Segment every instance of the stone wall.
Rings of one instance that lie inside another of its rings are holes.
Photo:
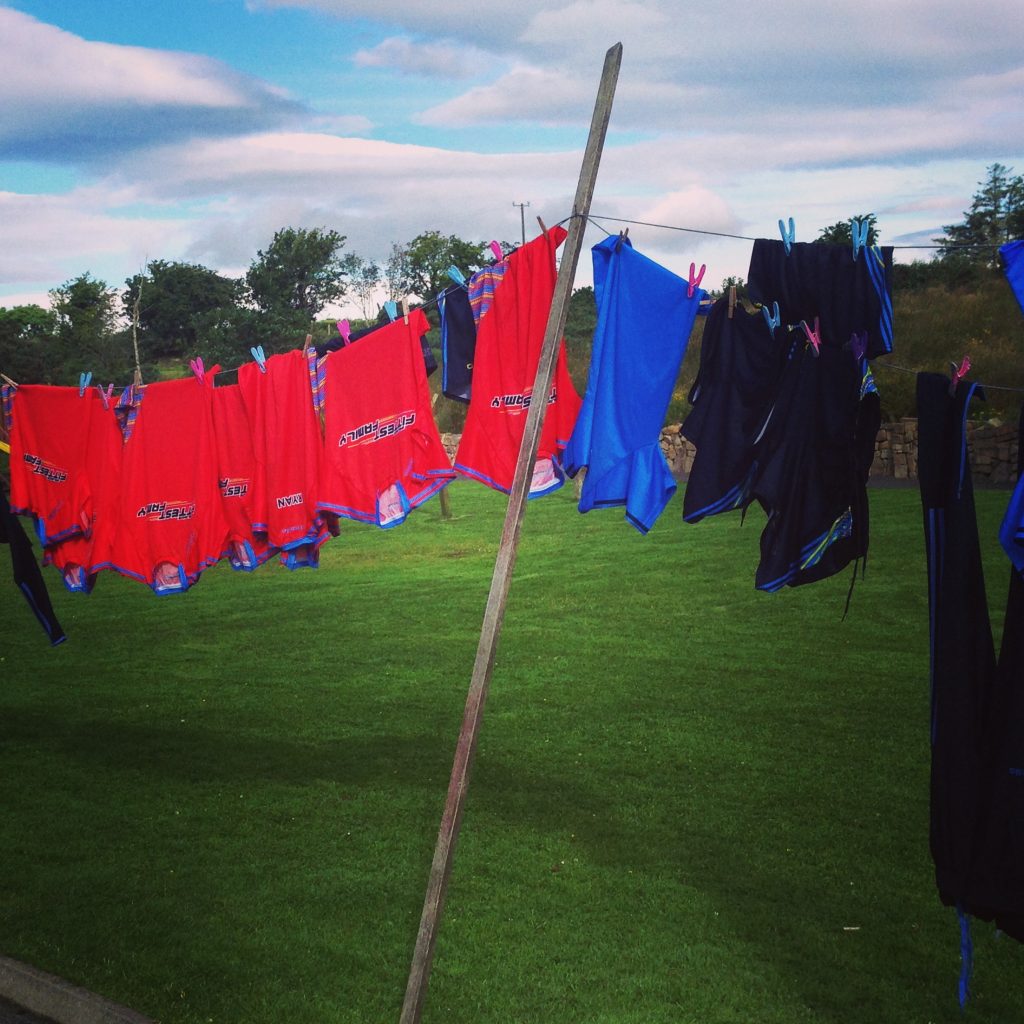
[[[968,443],[973,479],[978,485],[1007,486],[1015,483],[1018,452],[1017,425],[997,424],[976,424],[969,422],[967,428]],[[917,422],[915,418],[906,418],[896,422],[882,424],[876,440],[875,456],[871,471],[872,477],[890,477],[897,480],[917,480]],[[681,435],[679,424],[665,427],[661,436],[661,447],[674,473],[679,477],[688,474],[694,460],[695,446]]]
[[[1018,452],[1017,425],[968,423],[967,429],[972,473],[975,483],[982,486],[1007,486],[1015,483]],[[875,458],[871,470],[871,476],[913,481],[917,479],[917,421],[913,418],[906,418],[896,422],[882,424],[876,442]],[[681,435],[681,424],[672,424],[662,430],[660,444],[671,469],[677,477],[685,477],[691,469],[696,450],[693,444]],[[443,434],[441,439],[452,459],[459,440],[458,434]]]

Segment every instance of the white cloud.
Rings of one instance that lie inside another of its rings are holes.
[[[109,283],[117,287],[129,273],[144,265],[147,255],[157,256],[182,244],[189,225],[179,219],[142,215],[119,215],[118,210],[125,197],[123,192],[92,188],[73,191],[65,195],[25,195],[0,191],[0,219],[3,241],[0,251],[0,281],[6,286],[52,282],[52,287],[87,270],[102,278],[111,266],[119,268]]]
[[[393,36],[385,39],[372,48],[357,51],[352,59],[357,67],[378,68],[397,71],[402,74],[419,75],[449,79],[472,78],[494,63],[494,58],[476,47],[439,40],[434,42],[419,41],[403,36]]]
[[[563,70],[520,65],[490,84],[474,87],[462,95],[421,112],[415,118],[418,123],[435,126],[463,127],[515,121],[560,126],[589,124],[593,112],[598,82]],[[654,111],[658,124],[664,120],[667,112],[684,111],[688,104],[699,101],[699,90],[687,91],[673,83],[648,83],[641,85],[625,82],[617,90],[614,102],[613,123],[618,128],[649,130],[652,126],[650,114]],[[672,125],[678,124],[678,114],[673,114]]]
[[[208,57],[89,41],[10,8],[0,7],[0,58],[3,64],[4,103],[0,107],[0,158],[30,158],[74,162],[152,142],[209,132],[228,133],[278,125],[298,115],[302,108],[279,89],[239,73]]]

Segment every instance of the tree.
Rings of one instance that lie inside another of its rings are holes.
[[[382,282],[381,269],[379,265],[354,254],[345,256],[346,272],[350,280],[352,290],[357,297],[362,318],[367,321],[374,316],[379,306],[377,295]]]
[[[564,333],[568,353],[582,357],[589,357],[597,318],[597,310],[593,286],[584,286],[573,291],[569,300]]]
[[[849,220],[837,222],[821,230],[816,241],[833,244],[852,246],[852,230],[851,223],[854,219],[862,222],[867,221],[868,227],[867,245],[872,246],[877,244],[878,231],[876,215],[872,213],[865,215],[857,215]]]
[[[225,313],[238,305],[241,290],[239,281],[224,277],[203,266],[184,262],[153,260],[147,266],[145,274],[137,274],[127,280],[122,302],[125,314],[131,318],[136,300],[141,295],[139,306],[140,346],[146,354],[157,358],[172,356],[183,357],[197,352],[202,335],[213,325],[224,319]]]
[[[0,309],[0,367],[6,375],[19,382],[54,383],[53,371],[56,367],[50,366],[56,328],[56,318],[52,311],[33,304]]]
[[[86,272],[49,292],[56,328],[53,364],[58,383],[76,383],[79,372],[90,371],[98,379],[125,383],[134,364],[130,342],[124,332],[117,332],[116,293],[104,281],[93,278]]]
[[[969,210],[964,212],[964,220],[960,224],[944,226],[945,237],[934,239],[940,244],[939,255],[942,260],[955,259],[992,268],[998,267],[996,249],[1005,242],[1024,236],[1024,177],[1012,174],[1012,169],[996,162],[987,169],[987,178],[980,183]]]
[[[457,266],[467,277],[485,264],[482,252],[485,244],[466,241],[454,235],[445,236],[435,229],[420,234],[403,246],[393,245],[386,269],[388,288],[392,298],[402,298],[412,295],[423,301],[429,300],[441,292],[451,283],[447,271],[453,265]]]
[[[345,262],[339,253],[347,238],[333,230],[284,228],[276,232],[267,250],[259,250],[245,277],[251,301],[260,312],[278,315],[286,320],[311,324],[326,304],[340,300],[346,293]]]

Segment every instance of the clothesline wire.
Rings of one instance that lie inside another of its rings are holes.
[[[873,371],[879,367],[890,370],[894,370],[916,376],[922,371],[916,370],[886,361],[884,362],[872,362],[871,367]],[[988,384],[983,382],[972,382],[983,388],[990,390],[998,390],[1019,393],[1024,393],[1024,387]]]
[[[598,221],[603,220],[648,227],[747,241],[758,241],[756,237],[717,231],[616,217],[600,214],[590,214],[587,219],[611,235]],[[967,243],[963,244],[894,245],[890,248],[903,250],[926,249],[962,250],[967,249],[998,249],[998,246],[987,243]]]
[[[614,217],[601,214],[596,215],[592,214],[584,215],[574,212],[557,222],[555,226],[562,226],[574,219],[583,218],[609,236],[615,234],[601,224],[600,219],[618,223],[713,236],[746,241],[757,241],[756,237],[681,226]],[[999,248],[985,244],[977,244],[949,245],[892,246],[895,249],[962,249]],[[1024,393],[1024,387],[1020,387],[986,384],[980,386],[995,390]],[[887,362],[874,364],[916,375],[918,371]],[[439,305],[440,296],[436,296],[425,301],[415,308],[425,310]],[[244,363],[237,366],[219,370],[220,375],[236,373]]]

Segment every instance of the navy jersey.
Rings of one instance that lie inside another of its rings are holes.
[[[877,390],[864,360],[858,361],[849,349],[823,346],[818,355],[801,339],[796,341],[783,371],[774,405],[759,445],[751,495],[759,501],[769,517],[761,536],[761,557],[756,576],[756,587],[767,591],[814,582],[835,573],[855,559],[866,557],[868,544],[868,507],[866,489],[880,417]]]
[[[992,921],[1005,933],[1024,943],[1024,575],[1016,565],[1011,569],[1008,597],[1000,651],[988,713],[982,723],[985,730],[981,748],[989,758],[982,777],[982,791],[977,801],[986,808],[974,858],[967,907],[973,915]],[[1024,411],[1022,407],[1019,431],[1018,477],[1024,469]]]
[[[689,295],[688,282],[633,249],[628,239],[611,236],[593,247],[594,283],[598,314],[586,393],[574,430],[564,454],[565,471],[571,476],[588,466],[579,504],[581,513],[598,507],[625,506],[627,520],[644,534],[651,528],[677,487],[660,447],[660,431],[703,293],[698,287]]]
[[[753,302],[771,307],[777,301],[783,323],[793,325],[803,321],[810,323],[819,317],[823,341],[836,346],[846,345],[854,333],[867,333],[866,356],[873,358],[891,351],[893,338],[892,277],[892,247],[863,247],[854,261],[851,247],[821,243],[793,243],[788,254],[781,240],[757,239],[753,245],[747,280],[748,295]]]
[[[471,396],[472,374],[476,343],[476,325],[468,293],[464,287],[452,285],[438,296],[438,308],[441,322],[442,356],[442,390],[445,397],[468,404]]]
[[[771,408],[788,347],[786,330],[771,331],[761,313],[750,314],[737,304],[731,319],[728,315],[728,298],[721,298],[713,305],[703,331],[698,372],[688,398],[693,408],[682,425],[682,432],[697,448],[684,493],[683,514],[687,522],[696,522],[707,516],[747,506],[754,467],[756,444]]]
[[[996,666],[983,574],[965,432],[968,404],[978,388],[964,379],[950,397],[948,378],[938,374],[918,374],[917,383],[919,447],[918,464],[928,570],[931,668],[931,804],[930,843],[940,898],[949,906],[965,904],[982,807],[979,799],[984,772],[982,737],[993,686]]]

